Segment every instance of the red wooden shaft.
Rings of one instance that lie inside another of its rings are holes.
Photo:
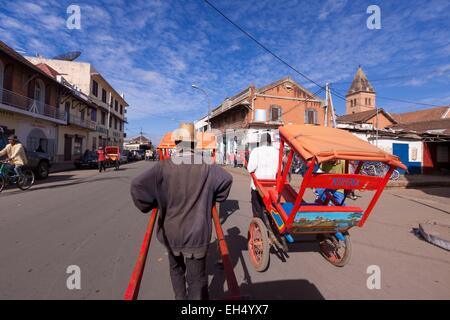
[[[240,297],[240,293],[238,284],[233,270],[233,266],[229,255],[229,251],[225,240],[219,217],[216,206],[213,206],[212,215],[217,235],[217,238],[219,243],[219,247],[222,258],[225,273],[229,292],[231,293],[231,299],[237,299]]]
[[[124,300],[136,300],[138,296],[141,281],[145,265],[150,244],[153,230],[157,215],[157,209],[153,209],[141,247],[137,261],[131,277],[127,288],[124,296]]]

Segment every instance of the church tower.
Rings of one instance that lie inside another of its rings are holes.
[[[375,109],[376,97],[376,93],[374,89],[371,84],[362,70],[360,65],[355,76],[346,96],[346,114],[351,114],[371,110]]]

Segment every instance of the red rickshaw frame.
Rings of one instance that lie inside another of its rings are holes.
[[[322,213],[326,214],[353,213],[362,214],[357,226],[362,227],[372,212],[375,205],[379,199],[392,173],[396,167],[406,168],[397,157],[388,154],[383,151],[343,130],[305,125],[288,125],[279,128],[280,134],[279,160],[277,174],[275,180],[257,179],[254,173],[250,173],[256,188],[261,197],[268,216],[272,221],[265,224],[272,239],[272,243],[277,243],[274,233],[281,237],[285,237],[294,243],[292,235],[305,234],[335,234],[341,240],[345,239],[345,235],[354,225],[348,223],[346,228],[331,224],[327,226],[323,225],[311,227],[307,226],[299,227],[293,225],[297,216],[306,213]],[[360,161],[354,173],[337,174],[313,172],[317,165],[330,160],[345,160],[346,172],[348,172],[349,161]],[[298,154],[305,163],[307,169],[297,193],[287,180],[287,177],[293,162],[294,154]],[[343,205],[348,195],[353,190],[371,190],[375,192],[367,208],[363,211],[360,207]],[[364,161],[380,161],[388,165],[389,169],[383,177],[368,176],[360,174]],[[323,188],[327,198],[323,201],[319,199],[314,203],[308,203],[303,199],[307,188]],[[344,200],[339,204],[333,197],[329,190],[337,190],[344,189]],[[283,168],[283,161],[285,145],[290,148],[286,163]],[[287,213],[283,206],[287,202],[294,206]],[[344,139],[345,143],[335,142],[340,138]],[[265,267],[260,267],[258,271],[264,271]],[[317,143],[314,139],[321,137]],[[249,245],[251,239],[249,230]],[[328,142],[327,139],[336,140]],[[354,150],[351,145],[355,145]],[[255,261],[254,265],[258,269]],[[334,147],[338,144],[339,148]],[[284,246],[286,251],[286,242]]]

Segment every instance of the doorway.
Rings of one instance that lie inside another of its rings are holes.
[[[64,141],[64,161],[71,161],[72,159],[72,137],[66,135]]]

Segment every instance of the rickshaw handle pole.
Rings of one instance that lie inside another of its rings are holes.
[[[222,258],[224,270],[226,277],[228,289],[231,294],[231,299],[240,299],[240,292],[238,284],[233,270],[233,266],[230,257],[228,247],[226,243],[220,221],[216,206],[214,205],[212,209],[212,216],[217,234],[217,238],[219,243],[219,247]]]
[[[157,215],[157,210],[156,208],[152,210],[150,218],[144,238],[141,247],[137,261],[131,277],[127,288],[124,296],[124,300],[135,300],[137,299],[145,265],[149,248],[156,219]]]

